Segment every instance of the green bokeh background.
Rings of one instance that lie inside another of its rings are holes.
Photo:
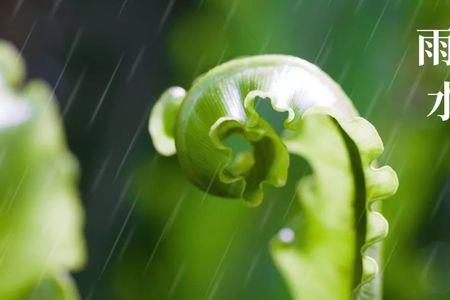
[[[398,173],[400,185],[397,195],[384,202],[384,213],[390,224],[390,233],[385,246],[384,283],[385,299],[450,299],[450,123],[441,121],[437,116],[426,117],[435,101],[426,94],[437,92],[449,78],[450,66],[418,66],[418,29],[449,28],[450,1],[406,0],[303,0],[263,1],[259,0],[137,1],[122,1],[66,1],[51,15],[54,5],[43,0],[23,5],[15,20],[7,21],[16,3],[9,0],[0,6],[5,18],[0,24],[0,36],[22,46],[33,21],[37,22],[35,35],[24,48],[24,55],[30,66],[30,75],[43,77],[55,86],[77,31],[82,27],[84,33],[56,90],[61,106],[71,149],[79,157],[82,168],[81,189],[87,214],[86,234],[89,250],[89,261],[85,271],[75,275],[83,298],[96,299],[289,299],[287,289],[269,256],[268,244],[272,236],[299,211],[299,205],[293,197],[295,185],[303,169],[304,162],[295,159],[290,170],[289,184],[282,190],[270,189],[262,206],[251,209],[236,201],[209,196],[192,186],[181,172],[175,159],[156,155],[145,128],[148,111],[161,92],[173,84],[188,88],[195,77],[220,63],[239,56],[274,53],[295,55],[317,64],[342,86],[362,115],[375,125],[385,143],[385,152],[379,164],[390,164]],[[108,91],[97,120],[90,126],[86,125],[120,57],[124,57]],[[70,97],[81,74],[85,74],[81,87],[70,103]],[[267,113],[275,124],[279,121],[280,115]]]

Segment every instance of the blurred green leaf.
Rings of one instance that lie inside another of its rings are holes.
[[[83,216],[76,185],[78,180],[78,164],[67,148],[63,131],[52,90],[44,82],[33,80],[18,88],[23,76],[23,61],[13,47],[1,41],[0,48],[0,221],[0,299],[22,299],[37,289],[40,299],[78,299],[73,287],[65,278],[65,272],[79,269],[84,265],[85,257],[84,241],[82,236]]]

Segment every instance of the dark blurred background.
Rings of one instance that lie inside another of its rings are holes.
[[[282,190],[269,190],[269,197],[261,207],[251,210],[239,202],[207,196],[189,184],[179,170],[176,160],[156,156],[147,131],[148,112],[158,96],[169,86],[178,85],[188,88],[195,77],[217,64],[238,56],[272,53],[297,55],[317,64],[341,84],[362,115],[377,127],[387,149],[380,162],[390,164],[398,173],[400,181],[399,193],[384,203],[384,212],[390,223],[390,235],[385,245],[384,283],[386,299],[450,299],[450,123],[441,121],[436,115],[426,118],[435,101],[426,94],[440,91],[450,71],[450,67],[418,67],[417,29],[447,29],[450,23],[450,0],[404,0],[295,0],[275,1],[239,0],[151,0],[1,0],[0,5],[0,38],[11,41],[20,49],[28,64],[28,77],[41,77],[52,85],[59,101],[70,147],[79,160],[82,172],[80,187],[86,214],[86,235],[90,260],[81,273],[75,275],[83,299],[290,299],[287,290],[268,253],[269,240],[300,208],[293,198],[296,180],[302,175],[295,172],[295,167],[303,162],[294,160],[289,185]]]

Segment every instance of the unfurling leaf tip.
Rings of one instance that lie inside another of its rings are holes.
[[[148,125],[148,129],[155,148],[161,155],[167,156],[171,156],[176,153],[175,138],[175,128],[178,112],[186,93],[184,89],[180,87],[172,87],[165,91],[157,101],[151,112]]]

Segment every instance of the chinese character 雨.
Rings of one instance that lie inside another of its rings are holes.
[[[420,33],[419,36],[419,66],[423,66],[425,64],[425,60],[428,58],[432,59],[433,65],[439,65],[441,61],[445,63],[450,66],[450,29],[447,30],[416,30]]]
[[[450,82],[445,81],[444,86],[444,92],[440,91],[437,93],[429,93],[428,95],[437,97],[434,106],[431,111],[427,116],[427,117],[431,116],[440,106],[442,102],[443,104],[443,114],[439,114],[438,116],[443,120],[441,121],[446,121],[449,119],[450,115]]]

